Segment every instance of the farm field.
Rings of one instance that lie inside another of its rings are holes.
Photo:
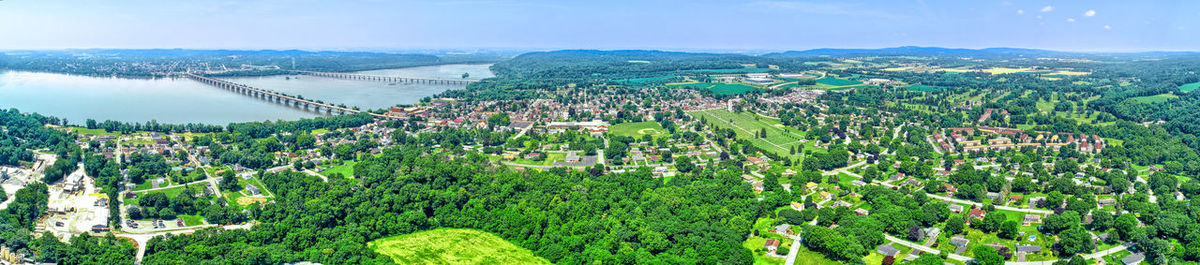
[[[714,126],[721,128],[731,128],[736,134],[737,138],[748,140],[761,149],[783,155],[788,155],[791,148],[805,149],[804,132],[780,124],[776,121],[756,116],[749,113],[734,113],[724,110],[693,111],[690,114],[698,118],[702,117]],[[755,137],[762,130],[767,130],[767,137],[763,138]]]
[[[1181,85],[1179,88],[1180,91],[1185,92],[1191,92],[1200,89],[1200,82],[1194,82],[1196,83],[1192,83]]]
[[[468,229],[437,229],[378,239],[367,243],[368,247],[377,253],[390,257],[396,264],[552,264],[543,258],[535,256],[532,252],[515,245],[493,234],[481,231]]]
[[[646,135],[653,135],[666,134],[666,131],[659,123],[651,121],[645,121],[643,122],[623,123],[614,125],[610,127],[610,134],[621,136],[640,138]]]
[[[1172,99],[1178,98],[1178,96],[1173,94],[1163,93],[1165,94],[1160,94],[1151,96],[1136,97],[1132,99],[1141,103],[1152,104],[1160,103],[1165,102]]]
[[[749,85],[739,84],[711,83],[686,83],[684,84],[678,84],[668,85],[671,87],[689,87],[697,89],[706,90],[710,91],[718,95],[730,95],[743,94],[748,92],[757,90],[758,88]]]
[[[863,83],[856,81],[843,79],[833,78],[822,78],[815,81],[819,84],[822,84],[834,86],[841,86],[858,85]]]
[[[939,87],[920,84],[916,84],[905,87],[906,90],[913,91],[934,91],[941,90],[941,88]]]

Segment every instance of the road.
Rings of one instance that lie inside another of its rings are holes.
[[[893,237],[885,234],[885,238],[889,241],[928,253],[937,255],[941,253],[941,251],[923,245]],[[947,253],[949,258],[965,262],[972,260],[972,258],[956,254],[951,253]]]
[[[796,236],[791,246],[786,260],[785,265],[794,265],[796,259],[798,255],[799,249],[801,242],[800,236]]]
[[[1023,208],[1019,208],[1006,206],[996,206],[995,205],[996,209],[1013,211],[1020,212],[1030,213],[1045,214],[1053,214],[1053,211],[1045,210]],[[982,206],[981,203],[951,198],[943,196],[931,194],[925,194],[929,197],[941,200],[948,202],[966,204],[978,206]]]
[[[858,162],[854,164],[849,165],[845,167],[832,170],[823,172],[822,175],[826,176],[837,175],[838,173],[845,172],[849,174],[849,173],[848,169],[855,168],[859,167],[865,164],[866,164],[866,160],[863,160]],[[861,176],[858,177],[861,179]]]
[[[215,225],[202,225],[198,226],[189,227],[186,229],[182,229],[167,231],[162,231],[151,233],[138,234],[126,233],[115,234],[117,237],[130,239],[136,242],[138,249],[135,258],[135,264],[141,264],[143,258],[147,247],[148,241],[152,238],[156,236],[171,234],[189,234],[194,232],[198,229],[210,227],[218,227]],[[249,229],[252,225],[248,223],[244,224],[223,226],[219,226],[224,229]]]

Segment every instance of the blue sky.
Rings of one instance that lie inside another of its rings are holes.
[[[188,48],[353,50],[426,48],[643,49],[687,50],[798,50],[816,48],[874,48],[912,45],[966,48],[1011,47],[1082,51],[1200,50],[1200,1],[980,1],[968,0],[946,1],[831,1],[801,0],[585,1],[448,0],[444,1],[326,0],[190,1],[158,0],[0,0],[0,49],[125,48]]]

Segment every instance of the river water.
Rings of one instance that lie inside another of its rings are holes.
[[[9,71],[0,73],[0,109],[16,108],[23,112],[33,112],[67,119],[71,124],[83,124],[86,119],[143,122],[154,120],[160,123],[182,124],[199,123],[224,125],[233,122],[288,120],[319,116],[319,114],[269,102],[227,91],[182,78],[137,79],[70,75],[46,73]],[[364,109],[384,108],[398,104],[410,104],[443,91],[463,88],[459,86],[413,84],[391,84],[383,82],[346,80],[306,76],[271,76],[267,77],[227,78],[223,79],[256,87],[349,106],[357,106]],[[362,74],[436,78],[459,78],[464,73],[470,73],[472,79],[492,77],[487,65],[444,65],[370,71]]]

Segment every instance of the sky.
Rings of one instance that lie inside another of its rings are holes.
[[[961,48],[1013,47],[1076,51],[1200,51],[1200,1],[1074,1],[962,0],[828,1],[806,0],[695,0],[687,1],[639,0],[582,1],[570,0],[446,0],[442,1],[326,0],[118,0],[0,0],[0,49],[138,48],[355,50],[499,48],[542,49],[633,49],[751,51],[801,50],[819,48],[875,48],[905,46],[931,46]]]

